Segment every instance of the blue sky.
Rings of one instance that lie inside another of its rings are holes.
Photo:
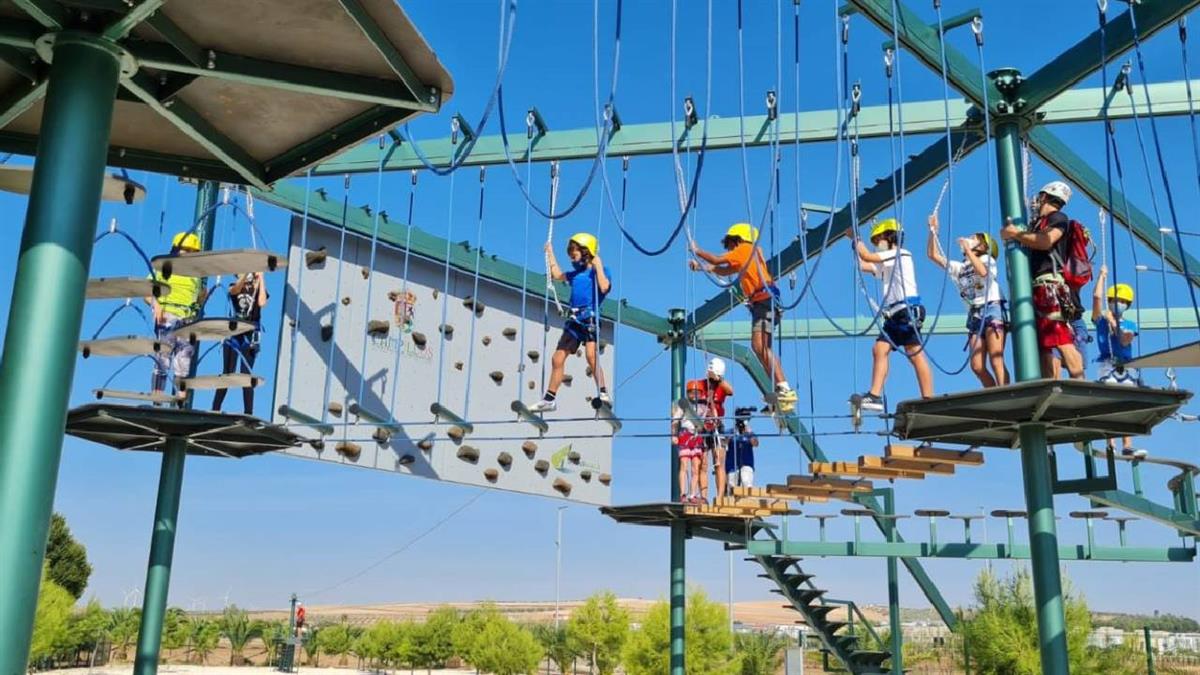
[[[180,520],[171,603],[212,609],[227,601],[253,607],[281,607],[293,591],[312,604],[554,598],[555,501],[489,491],[415,545],[359,578],[344,582],[474,498],[478,489],[271,457],[234,462],[189,458]],[[55,501],[87,548],[95,568],[88,594],[116,605],[143,582],[159,464],[159,455],[115,451],[68,438]],[[684,94],[694,95],[704,115],[738,115],[738,60],[735,4],[715,2],[711,110],[706,109],[704,4],[681,3],[675,97],[671,98],[670,3],[628,3],[625,8],[617,105],[626,124],[678,117]],[[524,110],[535,103],[553,130],[594,124],[592,2],[522,2],[505,83],[510,125],[520,128]],[[625,596],[659,598],[666,592],[668,543],[665,531],[616,525],[590,507],[572,506],[565,513],[562,597],[575,599],[604,588]],[[498,7],[496,2],[402,3],[456,80],[456,94],[441,114],[411,124],[418,138],[444,136],[455,111],[477,120],[495,78]],[[867,387],[871,338],[789,343],[781,355],[807,414],[811,389],[820,444],[836,460],[882,451],[882,437],[850,434],[844,414],[846,396]],[[596,183],[577,211],[556,226],[560,248],[570,231],[598,230],[604,255],[617,277],[614,293],[652,311],[695,306],[716,291],[702,277],[686,274],[682,237],[664,256],[648,259],[621,245],[612,218],[602,212]],[[1194,565],[1125,565],[1067,564],[1066,573],[1098,610],[1175,612],[1200,617],[1200,582]],[[1047,5],[1025,1],[985,5],[988,66],[1011,65],[1030,72],[1096,27],[1092,2],[1055,6],[1053,20],[1039,20]],[[941,507],[960,513],[1023,506],[1018,456],[1010,451],[988,450],[986,465],[954,476],[896,485],[900,510]],[[696,237],[714,247],[727,224],[747,218],[742,183],[749,181],[754,209],[762,209],[770,178],[766,151],[750,150],[745,177],[738,150],[707,157],[695,215]],[[776,5],[766,1],[745,3],[745,113],[762,114],[765,90],[778,89],[785,112],[797,108],[791,57],[791,2],[782,3],[783,82],[776,81]],[[545,220],[532,216],[525,241],[526,204],[502,165],[488,170],[484,247],[510,260],[540,266]],[[168,177],[144,176],[150,195],[142,206],[104,206],[97,230],[114,217],[149,250],[160,250],[191,218],[194,190]],[[627,224],[640,243],[657,248],[679,218],[670,158],[633,159]],[[801,110],[827,109],[836,105],[834,4],[809,1],[801,8]],[[669,450],[664,440],[618,438],[614,445],[614,502],[639,503],[666,498]],[[805,145],[800,151],[799,195],[792,147],[784,151],[778,239],[789,242],[797,232],[796,200],[829,204],[836,188],[832,145]],[[448,223],[448,180],[422,173],[413,221],[425,230],[461,239],[474,235],[475,169],[469,169],[471,190],[459,185]],[[942,222],[963,234],[999,225],[988,221],[987,154],[979,150],[960,164]],[[1186,118],[1158,121],[1182,228],[1199,231],[1187,216],[1200,205]],[[812,560],[820,587],[863,603],[887,600],[883,560]],[[865,106],[887,101],[879,44],[889,38],[857,16],[852,20],[850,77],[863,83]],[[851,285],[851,255],[843,242],[829,249],[813,288],[831,314],[844,318],[867,304]],[[616,391],[619,409],[668,412],[668,360],[660,357]],[[728,555],[714,542],[690,542],[688,580],[725,598]],[[375,204],[397,217],[407,209],[408,176],[386,175],[381,197],[373,174],[353,177],[351,204]],[[979,562],[933,561],[925,563],[952,604],[966,602]],[[1130,195],[1151,213],[1148,185],[1131,123],[1117,126]],[[760,482],[781,479],[801,464],[795,442],[766,438],[758,454]],[[1181,78],[1178,41],[1172,28],[1145,45],[1150,81]],[[941,99],[941,78],[902,53],[899,68],[905,101]],[[618,338],[618,383],[626,379],[660,351],[651,338],[623,328]],[[933,266],[918,256],[918,277],[930,312],[961,313],[960,303]],[[924,220],[942,184],[936,180],[903,201],[911,249],[924,250]],[[1171,421],[1139,444],[1156,454],[1195,457],[1187,426]],[[112,238],[95,251],[93,275],[140,274],[139,262]],[[1060,127],[1061,136],[1103,171],[1103,132],[1098,124]],[[108,378],[119,363],[93,358],[76,366],[75,404]],[[599,65],[601,97],[608,92],[615,4],[601,5]],[[863,182],[868,185],[891,172],[888,140],[864,141]],[[258,203],[258,224],[275,250],[285,246],[287,213]],[[772,599],[767,586],[740,560],[734,570],[737,599]],[[227,211],[220,216],[218,244],[248,245],[247,223]],[[963,362],[959,336],[933,338],[930,352],[951,371]],[[1133,522],[1130,543],[1165,546],[1179,541],[1162,527]],[[916,394],[911,370],[897,358],[887,392],[895,401]],[[0,250],[0,312],[6,316],[17,247]],[[588,162],[565,165],[560,205],[580,188]],[[0,206],[14,233],[24,214],[24,198],[0,193]],[[1158,277],[1142,277],[1140,298],[1145,306],[1163,306]],[[973,376],[936,374],[939,393],[971,389]],[[1167,473],[1146,471],[1148,496],[1165,503]],[[754,402],[753,384],[740,372],[731,375],[739,405]],[[83,332],[90,337],[114,306],[89,306]],[[124,313],[105,334],[145,331],[134,313]],[[113,381],[126,388],[144,388],[148,374],[137,366]],[[1128,238],[1117,232],[1122,279],[1133,275]],[[1063,542],[1083,541],[1082,523],[1064,518],[1059,527]],[[1173,277],[1166,288],[1169,305],[1187,306],[1187,290]],[[905,606],[924,606],[924,599],[905,575],[900,592]],[[1097,209],[1080,196],[1069,211],[1094,224]],[[546,204],[547,167],[536,166],[533,193]],[[974,43],[965,27],[951,41],[974,61]],[[910,540],[924,537],[924,523],[908,520],[901,529]],[[1164,333],[1142,335],[1143,352],[1166,345]],[[905,137],[905,153],[918,152],[936,139]],[[1087,507],[1082,499],[1058,497],[1059,513]],[[844,518],[830,523],[830,535],[850,535],[851,522]],[[1057,178],[1035,160],[1033,183]],[[1097,526],[1100,541],[1116,543],[1115,527]],[[703,354],[689,354],[688,374],[700,374]],[[278,330],[278,302],[268,311],[267,330]],[[630,432],[662,432],[661,425],[627,425]],[[1139,262],[1158,266],[1150,251],[1136,247]],[[844,173],[836,183],[839,204],[849,191]],[[258,369],[271,374],[271,340]],[[1182,371],[1179,384],[1195,390],[1196,375]],[[317,182],[340,196],[340,177]],[[806,519],[792,529],[815,536],[815,526]],[[1156,185],[1165,226],[1170,224],[1160,183]],[[989,536],[1003,537],[1003,522],[991,520]],[[967,4],[947,1],[946,15],[958,14]],[[260,391],[259,410],[269,405],[269,386]],[[619,180],[620,161],[608,165],[611,180]],[[1151,384],[1164,385],[1162,373],[1150,373]],[[1175,342],[1196,337],[1176,331]],[[914,5],[930,21],[933,10]]]

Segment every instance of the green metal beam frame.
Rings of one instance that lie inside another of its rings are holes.
[[[1163,506],[1137,495],[1120,490],[1108,490],[1087,493],[1082,496],[1106,507],[1120,509],[1177,530],[1184,535],[1200,537],[1200,520],[1169,507]]]
[[[446,240],[414,227],[410,235],[405,224],[389,220],[379,223],[379,241],[403,250],[406,240],[412,253],[439,262],[443,262],[458,270],[473,273],[475,264],[475,249],[461,243],[451,244],[450,260],[445,260]],[[481,278],[515,288],[540,299],[547,296],[545,275],[531,271],[525,272],[521,266],[505,261],[485,252],[480,261],[480,274]],[[283,181],[276,184],[272,190],[251,190],[255,198],[299,214],[304,213],[306,200],[303,188],[293,182]],[[656,336],[666,335],[670,329],[669,321],[651,312],[626,304],[620,308],[620,323]],[[309,217],[336,228],[342,221],[341,201],[329,199],[314,191],[307,200]],[[346,226],[351,232],[370,237],[374,229],[374,220],[362,207],[351,207],[346,217]],[[617,321],[617,300],[607,299],[600,310],[604,319]],[[559,293],[566,293],[566,287],[560,284]]]
[[[25,79],[35,83],[42,77],[38,65],[40,61],[34,52],[21,50],[10,46],[0,46],[0,61],[15,71]]]
[[[764,394],[774,390],[773,380],[762,368],[756,357],[748,347],[735,343],[712,341],[705,345],[709,352],[731,358],[744,367]],[[953,631],[957,624],[957,617],[944,598],[934,582],[918,560],[906,557],[902,562],[946,625]],[[810,461],[829,461],[827,457],[803,424],[795,415],[789,415],[784,418],[788,432],[798,443]],[[879,513],[883,512],[879,501],[871,494],[859,494],[854,497],[855,501]],[[874,521],[882,533],[888,533],[888,523],[883,519],[875,517]],[[897,532],[894,536],[895,541],[904,542]]]
[[[47,29],[54,30],[60,30],[66,25],[67,15],[63,8],[51,0],[13,0],[14,5]]]
[[[413,114],[410,110],[382,105],[376,105],[359,114],[284,152],[266,163],[265,169],[268,183],[287,177],[311,164],[313,159],[327,156],[346,146],[347,139],[351,138],[360,141],[380,133]]]
[[[376,49],[393,72],[397,75],[416,101],[432,106],[436,111],[439,100],[439,92],[424,85],[413,71],[394,44],[390,41],[379,25],[362,4],[357,0],[339,0],[339,2],[350,17]]]
[[[21,81],[16,84],[14,88],[0,97],[0,128],[4,127],[26,112],[45,96],[47,88],[47,79],[41,79],[32,83]]]
[[[164,4],[166,0],[143,0],[139,5],[130,7],[124,15],[105,28],[101,33],[104,38],[115,41],[125,38],[138,25],[157,12],[160,7]]]
[[[107,155],[107,165],[124,167],[192,178],[237,183],[241,182],[242,178],[218,160],[206,159],[191,159],[143,150],[110,146]],[[38,140],[36,136],[5,131],[0,131],[0,150],[33,156],[36,151]]]
[[[186,62],[194,66],[202,66],[206,64],[207,58],[205,50],[197,43],[180,27],[172,21],[164,14],[160,12],[148,18],[146,23],[157,32],[168,43],[176,49]]]
[[[990,560],[1013,559],[1030,560],[1030,546],[1021,544],[945,543],[932,544],[925,542],[848,541],[842,542],[758,540],[746,543],[749,555],[784,555],[791,556],[897,558],[907,559],[924,558]],[[1060,558],[1069,561],[1142,562],[1193,562],[1196,556],[1196,549],[1192,547],[1149,548],[1145,547],[1093,546],[1085,543],[1078,545],[1059,545]]]

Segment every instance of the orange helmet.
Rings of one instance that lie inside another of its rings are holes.
[[[703,399],[704,395],[704,384],[699,380],[693,380],[687,382],[685,386],[687,400],[692,400],[694,394],[697,399]]]

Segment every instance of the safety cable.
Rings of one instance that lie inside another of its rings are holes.
[[[451,257],[454,202],[455,173],[450,173],[450,179],[448,187],[447,206],[447,222],[446,243],[444,255],[444,272],[443,287],[441,292],[442,298],[441,319],[438,328],[439,335],[438,372],[435,402],[441,405],[443,388],[445,356],[446,351],[445,344],[448,328],[447,324],[449,291],[451,272],[451,267],[448,263]]]
[[[339,235],[339,249],[337,257],[338,262],[336,274],[335,289],[331,304],[332,308],[330,323],[330,329],[329,347],[327,351],[326,364],[332,364],[334,352],[337,344],[337,337],[339,310],[341,304],[341,294],[343,271],[345,267],[345,247],[347,228],[349,192],[351,179],[350,174],[345,174],[343,182],[343,198],[341,224]],[[322,423],[328,423],[329,407],[332,386],[332,367],[327,366],[324,380],[321,419]]]
[[[477,323],[483,306],[479,298],[479,285],[483,246],[484,217],[486,178],[486,167],[481,166],[479,172],[479,193],[477,223],[477,232],[475,242],[475,254],[471,299],[473,306],[467,307],[471,314],[468,345],[468,355],[466,369],[466,387],[463,414],[465,418],[469,419],[472,386],[473,382],[473,366],[475,350],[475,339]]]
[[[404,333],[412,331],[412,325],[409,320],[410,313],[414,312],[414,304],[408,291],[410,263],[412,251],[411,240],[414,229],[413,218],[418,177],[417,170],[413,169],[410,174],[407,215],[407,226],[405,240],[402,272],[403,278],[399,295],[393,301],[393,312],[400,323],[400,335],[396,349],[393,366],[394,380],[391,384],[391,394],[388,413],[390,419],[395,420],[396,401],[401,377],[401,355],[404,350]]]
[[[373,296],[373,286],[376,276],[373,272],[376,268],[376,258],[378,249],[379,233],[382,209],[383,170],[387,155],[383,151],[385,143],[384,136],[380,135],[378,140],[381,157],[378,167],[376,192],[371,239],[367,283],[365,317],[370,321]],[[370,333],[364,329],[361,344],[360,362],[358,371],[360,381],[356,402],[360,407],[364,406],[363,398],[366,388],[366,362],[368,341],[370,337]]]
[[[295,373],[295,362],[301,309],[304,305],[301,300],[303,289],[304,272],[307,265],[302,265],[297,273],[296,290],[294,294],[294,305],[289,342],[289,358],[287,392],[286,401],[289,409],[293,408],[293,388]],[[301,221],[301,232],[299,248],[300,255],[305,255],[307,251],[309,216],[309,210],[311,197],[312,169],[310,168],[306,173],[304,206]]]
[[[524,230],[523,246],[521,308],[520,312],[521,320],[519,331],[519,344],[517,354],[517,376],[515,384],[516,389],[514,401],[521,401],[523,390],[526,353],[525,344],[528,300],[529,296],[528,287],[529,263],[529,239],[531,208],[528,200],[525,205],[523,232]],[[532,152],[533,135],[531,126],[527,135],[526,162],[526,181],[532,183]],[[548,285],[554,282],[548,279]]]

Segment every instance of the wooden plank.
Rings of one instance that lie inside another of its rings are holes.
[[[759,518],[758,514],[737,509],[718,510],[713,507],[698,505],[685,507],[685,514],[689,515],[709,517],[726,517],[748,519]],[[768,511],[761,515],[771,515]]]
[[[859,460],[859,465],[864,468],[911,472],[931,473],[945,475],[954,475],[956,466],[948,463],[922,460],[911,460],[872,456],[861,456]]]
[[[822,487],[809,487],[772,484],[767,487],[776,495],[790,499],[814,497],[819,497],[841,499],[850,499],[855,493],[851,490]]]
[[[885,450],[885,457],[892,458],[914,460],[929,460],[939,462],[968,465],[981,465],[985,462],[983,453],[975,450],[954,450],[895,444],[889,444]]]
[[[873,486],[870,481],[859,479],[840,479],[819,477],[808,475],[790,475],[787,479],[788,488],[797,487],[820,487],[835,490],[848,490],[858,492],[869,492],[873,490]]]
[[[899,478],[922,479],[926,476],[922,470],[902,469],[897,467],[867,466],[846,462],[834,462],[826,463],[814,462],[809,466],[813,473],[822,476],[828,475],[855,476],[863,478],[871,478],[889,479]]]
[[[717,506],[743,508],[761,508],[774,509],[776,508],[786,510],[790,508],[785,500],[774,498],[765,498],[743,497],[734,496],[717,498],[714,505]]]
[[[176,255],[160,255],[151,259],[152,266],[166,277],[166,282],[170,282],[169,276],[175,274],[186,277],[232,276],[256,272],[272,272],[287,266],[287,257],[281,254],[257,249],[235,249],[231,250],[205,251],[183,253]]]
[[[734,487],[732,489],[734,495],[740,497],[751,497],[784,500],[789,502],[812,503],[823,503],[828,501],[828,497],[815,495],[805,496],[801,496],[795,493],[785,491],[781,492],[759,487],[752,488]]]

